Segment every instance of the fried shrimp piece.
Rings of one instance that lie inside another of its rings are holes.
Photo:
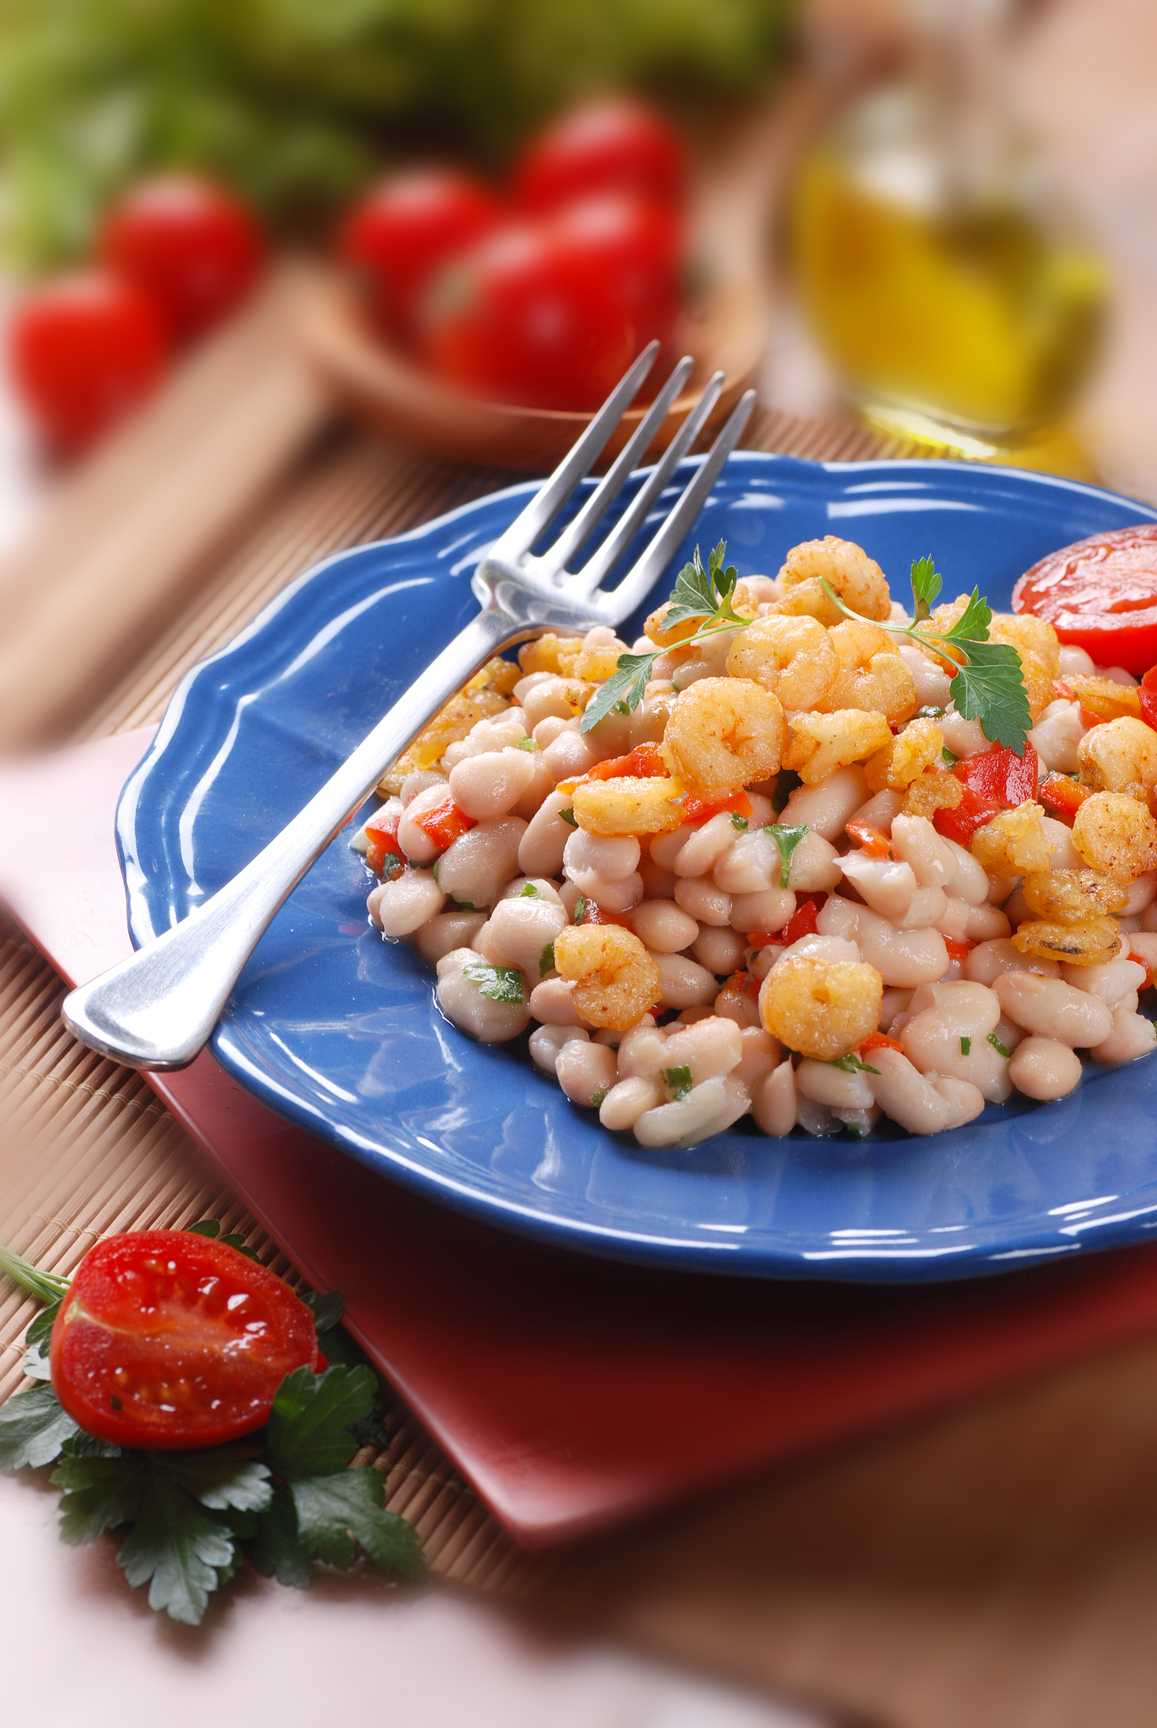
[[[729,649],[726,665],[728,674],[735,678],[746,678],[775,693],[786,710],[813,709],[826,699],[839,668],[825,629],[816,619],[805,615],[789,616],[772,613],[756,619],[748,628],[739,633]]]
[[[638,937],[619,925],[566,926],[554,940],[555,967],[564,981],[573,984],[572,1001],[585,1022],[592,1026],[625,1030],[637,1024],[659,998],[661,987],[660,967]]]
[[[791,738],[783,757],[783,766],[798,772],[804,785],[811,786],[819,785],[837,768],[872,757],[885,748],[891,739],[890,728],[884,714],[848,708],[831,714],[807,713],[794,715],[791,725]]]
[[[1073,823],[1072,840],[1077,853],[1094,869],[1105,872],[1126,885],[1157,866],[1157,824],[1143,804],[1123,794],[1111,792],[1097,792],[1086,798],[1078,808]]]
[[[908,786],[902,813],[933,819],[937,810],[943,808],[955,808],[963,800],[963,785],[952,773],[933,765],[925,768]]]
[[[826,699],[820,706],[829,711],[851,708],[882,713],[891,725],[912,717],[919,705],[915,682],[911,672],[900,656],[893,638],[873,625],[846,620],[828,631],[829,644],[839,664],[835,679]]]
[[[827,961],[802,956],[782,959],[768,974],[760,990],[759,1007],[764,1028],[789,1048],[816,1060],[829,1061],[855,1050],[878,1025],[882,1000],[883,982],[877,969],[863,962]]]
[[[1122,685],[1111,679],[1092,675],[1076,674],[1068,677],[1065,681],[1082,708],[1104,722],[1124,716],[1140,717],[1140,695],[1137,687]]]
[[[994,613],[990,626],[989,639],[1013,646],[1022,656],[1031,655],[1042,665],[1050,680],[1059,677],[1059,641],[1054,628],[1043,620],[1031,614]]]
[[[909,638],[931,659],[946,672],[952,673],[963,660],[919,639],[926,633],[946,634],[963,614],[968,604],[969,596],[961,593],[952,602],[943,602],[933,609],[925,623],[916,625],[916,634]]]
[[[971,848],[972,854],[989,874],[1005,878],[1047,870],[1052,857],[1053,846],[1041,824],[1044,807],[1030,801],[1015,809],[1002,811],[974,833]]]
[[[1125,887],[1103,872],[1091,869],[1060,869],[1031,873],[1023,880],[1022,891],[1029,908],[1041,919],[1062,923],[1082,922],[1122,912],[1128,900],[1128,893]]]
[[[931,719],[915,719],[864,765],[869,788],[875,793],[885,790],[906,791],[925,769],[938,762],[943,746],[943,734]]]
[[[573,676],[578,655],[582,651],[583,639],[581,635],[563,636],[551,632],[524,644],[520,649],[518,657],[522,677],[537,672],[545,672],[566,676]]]
[[[856,544],[828,535],[823,538],[799,544],[789,551],[777,578],[783,595],[779,610],[791,614],[807,613],[817,618],[821,623],[835,625],[841,622],[844,615],[825,593],[820,579],[825,579],[850,609],[868,619],[885,622],[891,616],[891,601],[887,581],[879,565]]]
[[[685,789],[681,780],[664,777],[642,778],[617,777],[582,782],[576,786],[573,797],[573,813],[578,826],[588,833],[603,836],[650,835],[668,832],[680,826],[686,814],[681,798]]]
[[[747,678],[706,677],[689,686],[672,705],[662,752],[672,771],[697,796],[725,795],[768,777],[780,768],[788,733],[781,702],[778,697]]]
[[[1078,744],[1078,763],[1081,782],[1093,790],[1120,793],[1147,803],[1157,780],[1157,732],[1140,720],[1129,716],[1122,716],[1091,728]]]
[[[1041,717],[1046,709],[1057,697],[1052,677],[1045,666],[1036,656],[1024,651],[1015,643],[1011,643],[1020,657],[1022,682],[1027,696],[1031,718],[1034,723]],[[992,639],[999,640],[994,633]]]
[[[1022,923],[1011,939],[1014,946],[1023,954],[1073,965],[1098,965],[1106,963],[1120,954],[1123,944],[1118,927],[1112,918],[1103,917],[1070,922],[1032,921]]]
[[[653,611],[646,620],[643,631],[655,645],[663,649],[668,649],[694,636],[704,619],[698,618],[688,618],[669,627],[663,622],[673,607],[675,602],[668,600]]]

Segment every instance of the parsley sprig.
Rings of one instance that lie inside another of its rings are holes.
[[[709,554],[705,569],[697,545],[691,560],[679,573],[670,597],[671,605],[663,620],[666,628],[693,619],[705,620],[693,635],[678,643],[681,648],[696,646],[725,630],[744,626],[751,621],[735,612],[730,601],[739,575],[735,566],[725,566],[726,542],[721,540]],[[654,651],[619,655],[615,672],[607,679],[585,710],[580,728],[584,734],[621,705],[627,710],[634,710],[642,701],[656,661],[665,650],[657,647]]]
[[[910,570],[915,614],[911,624],[873,621],[886,632],[908,636],[921,645],[934,644],[944,649],[957,666],[951,689],[955,708],[965,718],[978,720],[987,738],[1024,755],[1026,736],[1032,722],[1020,658],[1013,646],[988,640],[993,611],[975,586],[961,616],[945,632],[927,629],[932,603],[941,591],[942,581],[930,556],[916,560]],[[863,622],[862,616],[849,608],[826,580],[820,578],[829,597],[847,617]]]
[[[309,1588],[318,1562],[347,1570],[362,1553],[383,1569],[414,1579],[425,1573],[420,1542],[412,1524],[384,1508],[384,1478],[374,1467],[348,1467],[360,1443],[385,1441],[376,1412],[378,1389],[375,1373],[339,1325],[343,1303],[339,1293],[300,1293],[311,1309],[330,1364],[320,1375],[303,1366],[287,1376],[277,1391],[264,1432],[240,1441],[184,1452],[128,1450],[87,1435],[64,1411],[49,1380],[46,1353],[52,1322],[68,1285],[0,1248],[0,1271],[47,1304],[28,1329],[25,1371],[39,1383],[0,1406],[0,1471],[55,1466],[50,1481],[62,1491],[60,1537],[68,1544],[92,1543],[108,1529],[122,1534],[116,1558],[131,1586],[149,1586],[148,1606],[186,1624],[200,1624],[212,1596],[250,1559],[258,1571],[297,1588]],[[219,1236],[220,1225],[209,1219],[192,1228],[198,1234]]]

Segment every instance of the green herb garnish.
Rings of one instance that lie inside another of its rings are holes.
[[[573,829],[578,829],[578,824],[572,809],[568,807],[560,809],[556,814]]]
[[[586,898],[579,894],[576,900],[573,915],[573,924],[577,926],[582,924],[585,915],[587,904]]]
[[[1011,1053],[997,1037],[994,1032],[987,1035],[987,1040],[997,1051],[1004,1058],[1010,1058]]]
[[[862,1062],[858,1056],[853,1053],[848,1053],[838,1058],[833,1059],[827,1064],[847,1072],[863,1072],[879,1076],[879,1070]]]
[[[679,1102],[691,1092],[693,1084],[691,1071],[689,1066],[681,1066],[663,1071],[663,1078],[666,1085],[673,1093],[673,1101]]]
[[[781,859],[780,876],[780,886],[784,889],[788,888],[792,856],[795,849],[809,831],[806,825],[797,826],[778,824],[771,824],[766,826],[765,830],[775,841]]]
[[[590,1107],[596,1109],[600,1107],[606,1096],[606,1091],[597,1091],[590,1097]]]
[[[733,827],[737,832],[746,832],[749,826],[747,818],[734,810],[731,814],[731,819]]]
[[[525,1002],[525,986],[521,971],[516,968],[499,966],[480,959],[465,963],[462,969],[464,976],[477,986],[483,996],[496,1002],[511,1004]]]
[[[544,978],[555,966],[554,942],[552,941],[545,945],[541,952],[539,966],[540,978]]]
[[[527,751],[535,751],[540,748],[533,738],[528,736],[518,740],[517,748]]]
[[[972,1040],[970,1036],[965,1035],[961,1035],[960,1040],[960,1047],[962,1055],[966,1056],[970,1054]]]
[[[519,897],[540,897],[539,891],[533,882],[526,882],[520,892]]]
[[[219,1221],[214,1219],[204,1219],[186,1227],[189,1232],[220,1241],[224,1245],[232,1247],[254,1262],[258,1262],[258,1255],[246,1244],[244,1236],[234,1233],[222,1235]]]

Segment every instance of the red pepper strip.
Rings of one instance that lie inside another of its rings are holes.
[[[749,931],[745,933],[748,945],[756,951],[770,944],[778,944],[780,937],[775,933],[758,930],[756,931]]]
[[[1015,808],[1034,797],[1038,774],[1038,758],[1032,746],[1026,742],[1024,757],[1017,757],[1010,748],[998,745],[985,752],[956,763],[952,771],[965,787],[971,789],[987,802],[1008,808]]]
[[[381,811],[366,823],[365,830],[369,844],[365,856],[368,867],[376,874],[382,875],[388,858],[404,864],[404,857],[396,837],[401,815],[401,811],[396,811],[387,816]]]
[[[899,1042],[877,1031],[869,1035],[864,1039],[859,1047],[858,1052],[861,1056],[876,1049],[885,1048],[893,1049],[903,1053],[903,1047]]]
[[[1152,668],[1143,675],[1139,694],[1141,719],[1153,729],[1157,729],[1157,668]]]
[[[438,804],[411,818],[439,850],[443,851],[475,825],[475,819],[469,817],[456,804],[448,793]]]
[[[975,942],[965,939],[955,939],[944,935],[943,938],[950,960],[963,960],[972,949],[976,946]]]
[[[820,908],[826,901],[827,894],[813,896],[801,897],[797,902],[796,910],[776,939],[777,943],[788,946],[806,935],[817,933],[817,915]]]
[[[749,818],[753,812],[753,808],[745,790],[741,790],[721,800],[706,801],[689,794],[683,800],[684,822],[699,824],[705,822],[718,814],[729,811]]]
[[[873,857],[887,857],[891,850],[891,840],[882,830],[867,822],[853,818],[846,825],[846,831],[850,837],[860,845],[864,852]]]
[[[1058,679],[1053,681],[1053,686],[1057,699],[1073,700],[1074,698],[1072,690],[1067,683]]]
[[[1071,820],[1080,805],[1089,794],[1089,789],[1070,779],[1067,775],[1052,772],[1040,783],[1039,796],[1041,803],[1058,816]]]
[[[988,822],[1004,808],[1002,804],[984,799],[971,786],[965,785],[961,803],[953,808],[941,808],[936,811],[933,820],[937,832],[965,847],[969,847],[977,830]]]

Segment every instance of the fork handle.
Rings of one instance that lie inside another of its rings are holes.
[[[134,1068],[175,1070],[191,1062],[207,1041],[250,954],[284,899],[374,788],[378,780],[440,708],[493,654],[540,631],[521,626],[500,609],[486,609],[470,622],[439,655],[296,816],[235,877],[179,923],[125,961],[68,994],[61,1012],[66,1025],[85,1044]]]

